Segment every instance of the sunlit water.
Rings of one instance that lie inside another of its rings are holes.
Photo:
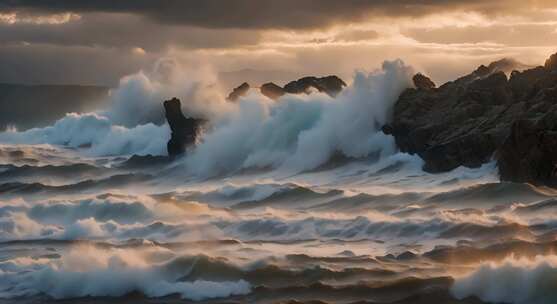
[[[287,95],[275,102],[253,92],[236,103],[229,103],[199,88],[212,88],[192,81],[195,77],[157,77],[140,73],[126,77],[111,95],[110,107],[93,113],[69,114],[51,126],[22,131],[12,129],[0,134],[0,303],[183,303],[486,303],[540,304],[557,302],[556,227],[557,191],[523,184],[499,183],[494,161],[475,169],[459,168],[447,173],[433,175],[423,172],[421,158],[397,152],[393,138],[380,132],[400,92],[410,86],[413,69],[396,60],[371,73],[357,72],[351,83],[334,99],[323,94]],[[187,113],[200,113],[212,121],[196,147],[189,150],[186,156],[170,162],[165,156],[170,130],[164,122],[160,101],[169,96],[189,96],[183,106]]]
[[[196,179],[183,173],[183,161],[127,162],[127,157],[82,157],[79,150],[46,145],[1,145],[0,150],[0,240],[0,297],[6,300],[38,303],[68,299],[85,302],[133,300],[137,302],[199,301],[276,303],[289,300],[346,303],[361,301],[388,303],[478,303],[482,301],[521,303],[551,303],[556,297],[557,264],[554,256],[557,201],[554,191],[523,184],[498,183],[494,163],[475,169],[460,168],[446,174],[432,175],[421,171],[421,160],[401,153],[381,160],[371,158],[334,164],[298,174],[285,174],[276,170],[244,172],[207,179]]]

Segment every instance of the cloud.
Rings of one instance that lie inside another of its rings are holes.
[[[511,0],[506,1],[492,0],[429,0],[417,2],[412,0],[399,0],[395,1],[383,0],[373,1],[351,0],[342,1],[332,0],[285,0],[281,1],[263,0],[235,0],[231,1],[209,0],[200,1],[188,0],[165,0],[163,4],[159,1],[139,0],[122,0],[118,1],[104,0],[95,1],[81,0],[52,0],[48,1],[36,0],[8,0],[0,4],[0,10],[8,11],[57,13],[62,12],[74,12],[78,13],[101,12],[131,13],[147,17],[160,23],[187,25],[210,28],[255,28],[259,29],[280,28],[300,29],[305,28],[315,28],[330,25],[334,23],[360,21],[371,17],[384,16],[406,16],[413,17],[439,13],[444,11],[465,10],[477,11],[486,14],[496,14],[533,8],[545,8],[557,6],[552,0],[531,0],[527,1]]]
[[[404,34],[417,40],[424,43],[440,43],[445,44],[468,43],[494,43],[509,46],[521,46],[525,45],[534,46],[555,46],[557,35],[555,31],[556,24],[542,24],[529,23],[525,24],[500,24],[489,26],[472,26],[460,27],[450,26],[434,29],[419,29],[417,28],[406,30]]]
[[[39,20],[49,20],[54,17],[45,16],[41,17],[20,17],[35,21],[23,22],[13,21],[18,20],[15,16],[12,21],[0,23],[0,45],[12,43],[47,44],[73,46],[138,49],[140,48],[147,52],[157,52],[165,49],[170,45],[178,46],[184,48],[211,48],[234,47],[244,45],[255,45],[260,39],[260,33],[249,30],[222,29],[218,30],[187,26],[175,26],[159,24],[135,14],[125,13],[88,13],[61,23],[44,23]],[[8,14],[0,15],[0,21],[3,16],[11,16]],[[64,15],[74,15],[68,13]]]
[[[37,83],[59,84],[64,83],[116,85],[121,77],[151,66],[159,57],[173,56],[211,63],[218,72],[251,70],[286,71],[297,76],[316,74],[340,74],[348,78],[354,69],[378,67],[384,59],[402,58],[418,66],[434,66],[432,73],[443,74],[436,79],[447,80],[471,69],[477,64],[515,54],[528,58],[519,60],[530,63],[541,60],[553,52],[554,31],[557,3],[553,0],[433,0],[417,1],[405,0],[347,1],[327,0],[238,0],[218,1],[169,0],[155,1],[142,0],[96,1],[74,0],[0,0],[0,78],[0,82]],[[258,78],[256,82],[292,80],[269,74]],[[229,81],[223,78],[227,88],[236,86],[248,78]],[[452,61],[454,69],[440,63],[445,60]]]

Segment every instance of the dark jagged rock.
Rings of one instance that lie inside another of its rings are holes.
[[[553,55],[545,65],[521,72],[513,71],[509,80],[502,70],[508,70],[513,61],[507,59],[498,61],[486,66],[481,66],[470,74],[436,88],[431,85],[423,75],[414,77],[415,88],[408,89],[402,93],[394,107],[392,122],[382,128],[384,132],[393,135],[398,146],[401,151],[419,155],[425,160],[424,170],[431,172],[449,171],[459,166],[478,167],[497,156],[502,180],[522,181],[548,185],[554,184],[555,151],[554,138],[555,125],[548,122],[557,119],[555,106],[557,99],[557,75],[554,71],[557,55]]]
[[[525,119],[514,122],[512,126],[510,135],[498,150],[497,154],[499,171],[501,179],[506,181],[521,182],[529,182],[540,185],[557,186],[557,105],[553,105],[547,114],[538,119]]]
[[[195,143],[201,126],[203,122],[201,119],[187,118],[182,113],[180,100],[176,98],[172,98],[171,100],[164,101],[165,115],[172,132],[171,137],[167,144],[168,156],[176,156],[184,153],[187,147]]]
[[[250,86],[246,81],[239,86],[233,89],[233,91],[228,95],[227,100],[230,101],[235,101],[239,98],[246,95],[250,88]]]
[[[282,96],[286,93],[283,88],[271,82],[263,84],[260,88],[260,92],[264,95],[271,99],[277,99]]]
[[[263,84],[260,88],[260,92],[264,95],[272,99],[277,99],[287,93],[294,94],[309,94],[312,92],[312,88],[317,91],[325,93],[334,98],[346,85],[346,84],[343,80],[336,76],[332,75],[333,76],[319,77],[310,76],[301,78],[295,81],[291,81],[283,87],[281,87],[271,82]],[[250,88],[249,84],[244,83],[233,90],[228,96],[227,100],[234,101],[240,97],[245,95]]]
[[[413,82],[416,88],[421,89],[426,89],[424,90],[431,89],[432,89],[436,87],[435,83],[430,79],[426,76],[420,73],[417,73],[413,78]]]
[[[308,94],[311,92],[311,88],[317,89],[319,92],[323,92],[327,94],[332,97],[336,96],[346,85],[346,84],[343,80],[336,76],[332,75],[333,76],[328,76],[319,78],[311,76],[309,77],[304,77],[295,81],[290,82],[284,86],[284,91],[288,93],[295,94],[299,94],[304,93]]]

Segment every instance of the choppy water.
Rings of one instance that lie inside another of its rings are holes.
[[[71,299],[72,303],[91,303],[102,301],[145,303],[201,301],[205,303],[277,303],[291,301],[318,303],[469,303],[496,302],[523,303],[552,303],[557,297],[554,286],[557,276],[556,231],[557,192],[524,184],[498,183],[493,163],[478,169],[458,169],[447,174],[433,175],[421,172],[419,159],[401,153],[380,161],[372,159],[342,163],[294,175],[282,175],[276,171],[246,172],[204,180],[183,176],[182,162],[122,157],[82,157],[79,150],[43,145],[1,145],[0,151],[0,297],[2,302],[45,303]]]
[[[253,92],[237,103],[228,103],[201,83],[171,75],[163,77],[141,73],[124,78],[111,97],[110,107],[93,113],[70,114],[48,127],[28,130],[0,132],[0,303],[455,303],[489,303],[540,304],[557,303],[557,220],[557,191],[523,184],[499,183],[493,162],[476,169],[458,168],[448,173],[433,175],[422,172],[419,157],[397,153],[393,138],[379,131],[401,91],[409,86],[413,70],[396,60],[369,74],[360,72],[335,100],[323,94],[287,95],[275,102]],[[163,123],[160,101],[169,96],[189,96],[183,109],[210,118],[212,125],[187,157],[170,162],[164,156],[170,128]]]

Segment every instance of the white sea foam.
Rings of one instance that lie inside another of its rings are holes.
[[[142,72],[122,78],[119,88],[112,93],[112,102],[110,108],[96,113],[77,114],[72,113],[61,119],[52,126],[20,132],[9,130],[0,134],[0,142],[23,144],[51,144],[83,148],[84,153],[95,156],[141,154],[165,155],[170,132],[167,124],[157,125],[164,122],[161,101],[172,96],[182,97],[185,114],[209,118],[214,127],[206,133],[201,142],[185,160],[188,170],[202,176],[211,176],[246,168],[276,168],[296,172],[314,168],[327,162],[331,156],[337,153],[356,158],[375,153],[385,156],[395,152],[394,140],[380,131],[381,126],[389,120],[392,107],[402,90],[410,86],[413,70],[399,60],[384,63],[381,69],[368,73],[356,72],[351,85],[334,99],[322,94],[314,94],[306,96],[286,95],[276,103],[256,92],[242,99],[236,104],[225,102],[218,90],[207,85],[207,79],[194,73],[188,74],[178,68],[159,68],[151,74]]]
[[[188,269],[175,269],[171,272],[165,270],[164,265],[152,265],[147,262],[143,253],[138,250],[101,250],[91,246],[75,246],[59,260],[53,261],[46,259],[16,259],[9,262],[0,263],[0,298],[12,298],[24,296],[47,295],[55,299],[61,299],[92,296],[111,296],[116,297],[125,295],[131,292],[138,291],[149,297],[160,297],[173,294],[180,294],[182,298],[193,300],[199,300],[245,294],[251,292],[251,285],[245,281],[223,281],[217,282],[202,280],[187,282],[178,281],[179,277],[188,274]]]
[[[502,263],[498,264],[484,264],[471,274],[465,278],[457,279],[452,289],[453,294],[458,298],[464,298],[468,296],[476,296],[484,301],[496,303],[531,304],[538,304],[555,303],[557,300],[557,290],[554,283],[557,282],[557,261],[554,256],[547,256],[545,257],[538,257],[535,261],[509,259]]]

